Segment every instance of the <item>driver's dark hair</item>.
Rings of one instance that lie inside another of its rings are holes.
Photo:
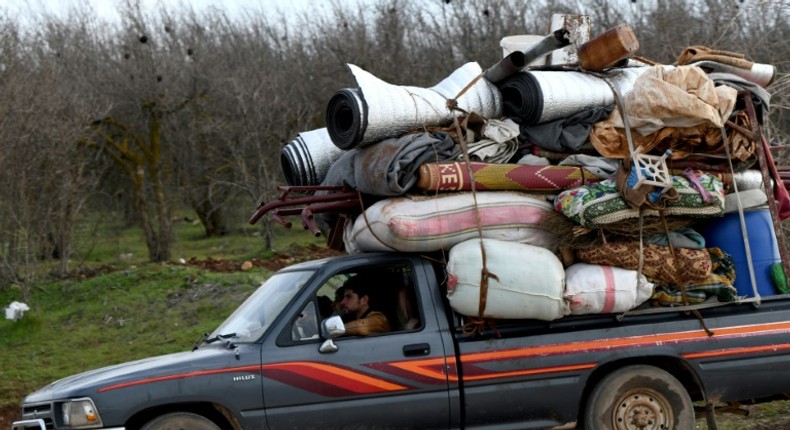
[[[367,281],[363,276],[358,275],[349,279],[344,283],[343,288],[346,290],[351,290],[361,298],[364,296],[368,296],[370,302],[371,298],[370,291],[371,291],[370,287]]]

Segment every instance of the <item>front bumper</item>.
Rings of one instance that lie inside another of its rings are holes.
[[[23,420],[12,423],[11,430],[19,430],[32,429],[47,430],[47,426],[44,419],[39,418],[37,419]],[[113,428],[97,429],[100,430],[125,430],[125,427],[115,427]]]

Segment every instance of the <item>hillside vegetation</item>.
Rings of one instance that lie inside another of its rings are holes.
[[[59,378],[99,367],[159,354],[188,350],[197,338],[217,327],[272,271],[282,266],[329,252],[320,240],[300,231],[279,229],[274,251],[264,251],[261,237],[238,235],[218,239],[202,238],[196,225],[183,223],[178,225],[174,251],[179,259],[170,262],[149,263],[129,251],[114,258],[113,248],[132,249],[139,232],[132,230],[125,231],[114,241],[106,241],[96,249],[97,258],[63,277],[47,277],[23,294],[23,290],[14,285],[0,289],[0,302],[4,308],[13,301],[22,301],[32,308],[20,321],[0,320],[0,408],[10,408],[16,412],[25,394]],[[252,263],[250,269],[242,270],[244,261]]]

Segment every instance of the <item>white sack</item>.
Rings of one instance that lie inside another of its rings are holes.
[[[488,239],[483,239],[486,256],[486,266],[490,273],[497,276],[489,278],[487,300],[484,316],[488,318],[503,319],[536,319],[550,321],[568,314],[569,310],[562,296],[565,275],[562,264],[556,256],[545,248],[524,244]],[[451,248],[447,268],[449,278],[447,296],[451,306],[456,312],[469,316],[478,316],[479,310],[480,287],[482,264],[481,245],[479,239],[473,239],[458,244]]]
[[[565,292],[564,296],[569,302],[571,314],[621,313],[629,310],[645,302],[652,294],[654,286],[642,275],[639,283],[637,279],[637,271],[611,266],[577,263],[565,269]]]

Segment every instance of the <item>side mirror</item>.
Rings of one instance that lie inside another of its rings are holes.
[[[343,322],[340,316],[334,315],[322,321],[321,328],[321,334],[322,338],[327,339],[332,339],[341,336],[345,333],[345,327]]]
[[[332,316],[322,321],[321,328],[321,335],[325,340],[319,348],[319,352],[324,353],[331,353],[335,352],[340,348],[333,342],[333,338],[339,337],[345,333],[345,328],[342,320],[340,316]]]

